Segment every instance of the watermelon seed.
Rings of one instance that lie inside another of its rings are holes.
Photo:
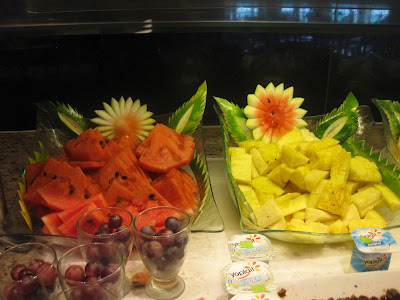
[[[87,223],[89,223],[89,224],[93,222],[93,219],[89,219],[88,218]]]
[[[57,179],[57,175],[55,175],[54,174],[53,179]]]
[[[106,140],[106,144],[110,143],[109,142],[109,140]]]
[[[118,178],[119,174],[119,172],[115,172],[115,177]]]
[[[86,194],[84,195],[85,199],[89,199],[90,197],[90,195]]]
[[[273,110],[271,113],[272,116],[276,114],[275,113]]]
[[[72,188],[71,188],[69,193],[72,195],[74,193],[74,189]]]
[[[113,180],[114,179],[110,179],[109,182],[109,184],[111,184]]]
[[[47,176],[47,173],[45,172],[44,171],[43,176]]]
[[[149,197],[151,199],[155,197],[155,195],[154,194],[150,194]]]
[[[99,141],[99,143],[103,149],[105,146],[103,141]]]
[[[122,176],[122,178],[121,176],[122,180],[126,180],[127,178],[127,176]]]

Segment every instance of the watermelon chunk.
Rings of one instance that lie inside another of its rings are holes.
[[[63,235],[75,237],[77,236],[77,222],[80,217],[85,213],[93,209],[97,208],[97,205],[92,202],[91,202],[73,215],[59,226],[58,225],[58,229]]]
[[[51,213],[42,217],[41,219],[49,232],[53,235],[62,235],[61,231],[57,228],[61,225],[62,225],[62,222],[58,215],[58,212],[55,212]]]
[[[33,164],[29,164],[25,167],[25,171],[26,181],[28,185],[32,185],[35,179],[39,176],[44,165],[44,162],[37,162]]]

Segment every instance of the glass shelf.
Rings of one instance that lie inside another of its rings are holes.
[[[229,0],[185,1],[181,0],[167,1],[156,0],[144,2],[137,0],[30,0],[5,0],[0,6],[0,31],[20,31],[44,32],[49,31],[60,34],[114,33],[186,32],[203,31],[267,31],[271,29],[324,30],[365,30],[369,32],[373,30],[399,30],[400,24],[400,3],[395,0],[373,1],[364,0],[358,1],[345,0],[333,1],[302,1],[298,0],[286,1],[235,1]]]

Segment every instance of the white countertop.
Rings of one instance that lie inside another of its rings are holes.
[[[323,299],[365,295],[370,297],[383,295],[388,288],[396,288],[400,291],[400,253],[392,254],[391,264],[388,271],[360,273],[354,273],[350,268],[350,260],[353,246],[353,242],[329,245],[308,245],[294,244],[271,239],[276,255],[275,260],[270,263],[278,289],[285,288],[287,292],[284,300]],[[180,276],[185,280],[186,287],[185,292],[177,299],[210,300],[216,299],[221,300],[229,299],[233,296],[228,294],[225,288],[222,270],[226,265],[232,262],[229,253],[227,243],[233,235],[241,233],[238,213],[229,194],[224,172],[224,163],[222,159],[216,159],[210,158],[208,163],[214,196],[225,225],[225,231],[217,233],[193,233],[190,239],[188,256],[180,272]],[[143,269],[141,262],[138,257],[134,257],[128,265],[127,272],[128,276]],[[145,290],[141,289],[132,290],[123,299],[148,299]],[[400,242],[400,230],[394,230],[390,232],[396,240]]]

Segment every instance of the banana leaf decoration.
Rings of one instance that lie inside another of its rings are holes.
[[[359,104],[354,94],[350,92],[340,107],[334,109],[329,113],[325,115],[317,124],[314,133],[318,138],[331,137],[343,142],[358,129],[358,117],[357,108]]]
[[[217,97],[214,97],[220,108],[222,112],[225,119],[225,123],[230,134],[234,141],[237,143],[251,139],[252,139],[252,133],[246,125],[247,118],[244,113],[242,109],[237,105],[225,99]]]
[[[189,135],[193,134],[201,122],[202,120],[206,104],[207,92],[207,85],[205,80],[200,86],[195,94],[191,98],[190,100],[186,102],[175,111],[168,121],[168,127],[173,128],[176,132]]]

